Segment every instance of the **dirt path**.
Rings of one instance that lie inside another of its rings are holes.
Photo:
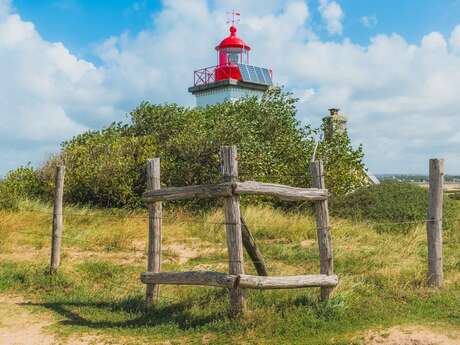
[[[422,327],[413,327],[394,327],[388,330],[379,332],[375,331],[368,332],[365,343],[367,345],[460,345],[460,331],[446,330],[442,330],[438,329],[434,330]]]
[[[27,306],[27,301],[20,297],[14,296],[0,295],[0,345],[84,345],[107,344],[122,344],[112,339],[106,339],[99,336],[86,335],[84,336],[73,336],[65,339],[56,337],[49,328],[58,322],[50,312],[35,312]],[[398,326],[387,330],[373,331],[369,331],[365,337],[364,342],[367,345],[460,345],[460,331],[451,330],[433,329],[417,326],[402,327]]]
[[[107,342],[100,337],[94,336],[72,337],[65,339],[59,339],[50,331],[49,327],[56,323],[56,321],[51,314],[44,312],[36,313],[30,310],[26,302],[20,297],[0,295],[0,345],[81,345],[104,344]],[[109,344],[115,344],[112,340]]]
[[[43,329],[52,324],[52,320],[41,315],[40,316],[32,314],[20,305],[24,302],[21,298],[13,297],[0,296],[0,345],[20,345],[24,344],[33,345],[46,345],[55,343],[54,336],[45,332]]]

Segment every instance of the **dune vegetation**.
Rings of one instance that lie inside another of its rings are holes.
[[[18,296],[27,303],[27,308],[36,315],[51,315],[53,322],[45,329],[64,342],[73,337],[91,337],[101,344],[365,344],[369,339],[369,331],[384,337],[387,329],[396,325],[424,327],[441,330],[444,335],[455,337],[460,326],[460,238],[457,224],[445,233],[445,283],[441,289],[431,289],[425,286],[427,248],[425,228],[421,223],[403,232],[377,230],[370,222],[332,218],[335,266],[340,282],[329,302],[320,302],[318,289],[271,291],[247,291],[249,311],[241,320],[232,320],[227,317],[228,292],[218,288],[161,286],[161,302],[149,309],[145,308],[144,297],[145,286],[139,282],[139,274],[145,270],[146,256],[147,219],[145,210],[125,210],[66,207],[61,269],[55,277],[48,274],[51,220],[51,207],[41,202],[22,201],[17,209],[0,211],[0,294],[4,296]],[[315,273],[319,271],[318,251],[314,218],[307,209],[287,211],[266,206],[250,206],[241,210],[265,257],[270,274],[292,274]],[[222,211],[212,209],[200,214],[192,214],[177,208],[165,209],[162,270],[208,270],[227,271],[227,261]],[[245,264],[246,272],[255,273],[248,258]],[[4,314],[0,318],[0,325],[8,315]]]

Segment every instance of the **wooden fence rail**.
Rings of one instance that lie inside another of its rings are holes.
[[[240,274],[236,275],[207,271],[192,271],[190,272],[169,272],[151,273],[147,272],[141,274],[141,281],[146,284],[195,285],[212,286],[232,289],[237,288],[268,289],[287,289],[313,287],[335,287],[338,283],[338,277],[335,275],[307,275],[285,276],[270,276],[272,277]]]
[[[174,187],[164,188],[160,190],[151,190],[144,193],[144,200],[147,202],[168,201],[192,199],[208,199],[224,197],[231,197],[235,195],[261,195],[275,197],[287,201],[318,201],[327,200],[328,192],[326,189],[312,188],[299,188],[275,184],[263,183],[251,181],[245,182],[236,182],[230,183],[226,182],[214,185],[200,185],[180,187]]]

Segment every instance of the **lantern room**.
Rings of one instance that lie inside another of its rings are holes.
[[[229,30],[231,35],[226,38],[215,48],[217,52],[218,64],[216,68],[216,80],[223,80],[227,78],[241,79],[241,76],[238,65],[241,64],[249,65],[249,51],[252,49],[241,39],[236,36],[237,28],[232,25]]]
[[[217,65],[201,69],[194,71],[194,85],[189,88],[189,92],[196,96],[197,106],[205,106],[223,102],[227,100],[236,100],[245,97],[250,97],[254,96],[259,97],[272,85],[272,73],[271,69],[263,68],[250,65],[249,54],[251,50],[250,46],[242,39],[237,36],[237,30],[234,19],[229,29],[230,34],[219,43],[215,48],[217,52]]]

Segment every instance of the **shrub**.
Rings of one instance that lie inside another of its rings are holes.
[[[17,209],[19,205],[19,199],[17,195],[7,184],[2,181],[1,183],[0,181],[0,209],[5,210]]]
[[[302,125],[296,118],[296,99],[278,89],[269,90],[260,100],[254,97],[200,108],[186,108],[174,104],[156,105],[144,102],[131,113],[131,124],[114,124],[100,131],[89,131],[73,138],[62,145],[61,157],[67,166],[65,195],[67,201],[109,207],[137,207],[143,204],[140,196],[146,187],[145,163],[148,158],[161,157],[161,180],[164,185],[175,186],[215,183],[221,180],[219,150],[222,145],[237,145],[239,152],[239,172],[242,180],[256,180],[304,187],[309,185],[308,166],[312,156],[316,131]],[[329,190],[335,193],[347,193],[366,183],[362,161],[363,155],[361,148],[354,150],[346,133],[320,144],[317,157],[324,160],[327,173],[326,180]]]
[[[155,146],[151,137],[143,136],[134,136],[127,133],[124,126],[114,124],[101,131],[91,131],[77,136],[63,144],[62,158],[66,164],[65,195],[66,200],[75,203],[91,204],[106,207],[138,207],[142,205],[140,196],[145,190],[145,161],[154,156]]]
[[[33,199],[42,198],[45,193],[45,182],[40,176],[39,172],[29,165],[25,166],[22,166],[12,171],[8,172],[3,182],[5,186],[9,191],[17,196],[17,197]]]
[[[45,198],[45,192],[46,180],[40,176],[40,171],[35,169],[29,165],[18,168],[7,173],[5,179],[0,182],[0,209],[17,209],[19,206],[19,201],[22,199],[41,199]]]
[[[421,224],[427,219],[428,199],[428,190],[413,184],[400,182],[386,181],[380,184],[359,189],[352,194],[331,198],[331,214],[338,216],[360,221],[365,220],[371,221],[378,230],[389,232],[397,232],[406,231],[411,228],[417,223]],[[456,211],[455,202],[448,198],[444,198],[444,226],[447,230],[453,226],[457,213]]]
[[[313,144],[311,140],[303,135],[301,126],[296,118],[295,99],[278,91],[270,91],[260,100],[253,98],[213,105],[205,108],[185,108],[174,105],[155,105],[143,103],[131,113],[132,121],[131,129],[136,136],[145,135],[153,137],[158,145],[158,154],[162,160],[162,181],[167,185],[184,185],[216,182],[220,180],[220,160],[219,155],[220,147],[224,145],[237,145],[239,153],[239,172],[242,179],[254,179],[287,183],[297,185],[308,185],[307,170]]]

